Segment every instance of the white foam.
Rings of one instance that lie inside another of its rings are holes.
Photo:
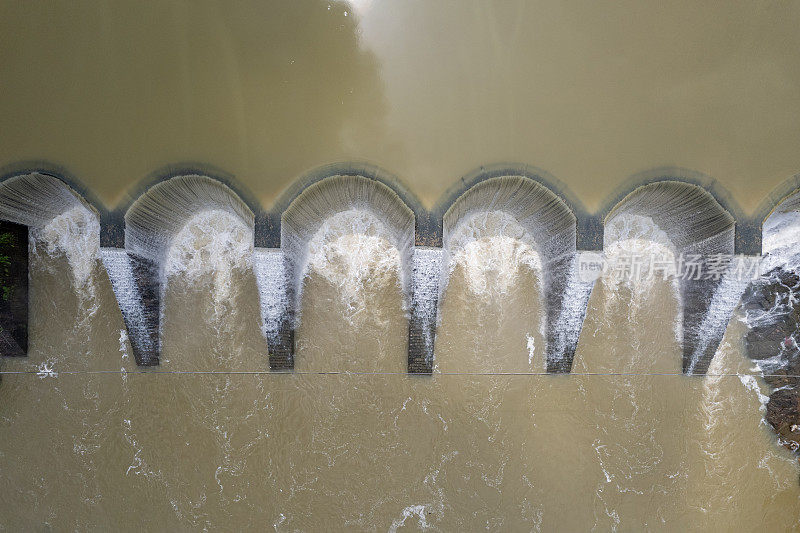
[[[58,215],[41,227],[32,228],[31,233],[33,241],[32,248],[34,254],[43,252],[51,256],[62,254],[66,257],[71,268],[74,283],[77,288],[81,289],[87,287],[100,254],[100,227],[96,216],[84,206],[79,204]]]
[[[513,238],[505,236],[498,236],[478,239],[470,242],[456,254],[451,266],[451,270],[457,265],[463,266],[470,291],[476,295],[501,297],[514,287],[523,268],[527,268],[535,272],[540,280],[542,275],[542,264],[538,253],[528,244]]]
[[[393,521],[389,529],[390,533],[395,533],[400,527],[404,525],[407,519],[416,516],[418,520],[418,529],[427,529],[430,527],[427,522],[425,514],[426,510],[426,505],[412,505],[406,507],[402,510],[400,518],[393,520]]]
[[[358,278],[370,272],[380,275],[382,271],[395,270],[395,262],[400,264],[400,281],[406,298],[410,292],[410,274],[413,251],[415,224],[414,214],[395,192],[379,181],[361,176],[336,175],[324,179],[306,188],[290,205],[281,217],[281,246],[291,273],[291,293],[297,308],[301,298],[302,285],[309,268],[325,266],[335,284]],[[355,293],[355,288],[341,285],[346,302]],[[361,256],[348,258],[349,253]]]
[[[763,226],[762,253],[768,256],[764,268],[764,272],[779,266],[786,268],[800,267],[800,252],[798,248],[800,241],[800,211],[790,211],[786,212],[776,211],[765,220]]]
[[[47,362],[40,363],[37,368],[37,376],[41,379],[58,377],[58,373],[54,370],[54,366],[52,361],[45,361]]]
[[[424,326],[422,330],[425,336],[426,354],[433,354],[434,339],[431,332],[437,320],[437,312],[439,297],[440,276],[444,257],[443,249],[418,247],[414,249],[413,268],[413,288],[412,307],[415,318]]]
[[[650,243],[654,243],[668,250],[674,250],[674,245],[668,235],[649,217],[636,214],[620,213],[607,222],[604,228],[604,247],[607,254],[613,253],[617,250],[623,250],[627,252],[650,252]]]
[[[664,278],[665,271],[676,301],[681,302],[680,283],[676,277],[670,277],[670,266],[663,270],[658,269],[648,260],[653,257],[662,265],[675,265],[675,256],[673,250],[660,240],[664,237],[657,231],[644,225],[637,228],[643,232],[637,237],[630,237],[612,242],[605,251],[606,262],[610,269],[617,265],[634,265],[630,271],[621,275],[612,271],[605,273],[602,277],[603,288],[610,293],[614,293],[624,285],[631,290],[632,298],[629,310],[632,314],[650,304],[650,296],[655,284]],[[676,341],[683,342],[682,313],[676,313],[673,328]],[[606,304],[611,305],[611,299],[607,299]]]
[[[144,309],[135,280],[130,258],[125,249],[104,248],[100,251],[102,260],[107,272],[116,298],[126,322],[126,326],[136,343],[146,353],[152,353],[156,351],[153,345],[158,340],[152,338],[148,332]],[[127,335],[123,329],[120,334],[120,349],[125,355]]]
[[[120,350],[122,360],[125,360],[129,359],[128,348],[127,350],[128,342],[128,337],[127,333],[125,329],[120,329],[119,344],[119,352]]]
[[[267,339],[274,342],[278,342],[281,323],[287,311],[288,302],[286,288],[287,281],[285,269],[284,256],[280,249],[269,249],[255,248],[254,253],[254,270],[257,286],[259,291],[262,326],[262,332]]]
[[[174,177],[153,186],[147,192],[137,199],[125,215],[125,244],[128,251],[162,265],[169,248],[173,247],[178,233],[184,233],[178,242],[190,236],[185,233],[186,227],[202,226],[207,213],[217,213],[214,217],[223,218],[219,213],[225,212],[225,219],[236,219],[243,227],[252,228],[254,223],[254,217],[251,211],[233,191],[222,183],[205,176],[189,175]]]
[[[550,353],[563,359],[566,354],[572,352],[577,344],[587,310],[589,299],[596,279],[582,277],[578,271],[580,263],[580,255],[585,253],[595,255],[593,252],[579,252],[575,257],[567,281],[560,314],[557,324],[550,326],[556,328],[553,337],[555,346],[551,348]],[[562,362],[558,360],[552,362]]]
[[[460,264],[465,270],[469,288],[474,294],[487,296],[491,294],[501,295],[507,292],[515,283],[521,267],[526,266],[536,271],[541,279],[542,261],[536,249],[533,237],[509,214],[498,211],[490,211],[472,215],[460,220],[448,237],[446,265],[447,273],[442,280],[442,293],[454,268]]]
[[[186,223],[173,237],[167,250],[163,268],[166,279],[177,274],[194,283],[211,279],[213,286],[213,295],[216,302],[231,299],[233,274],[235,270],[251,269],[253,264],[253,231],[241,218],[225,210],[211,209],[200,213],[190,218]]]
[[[400,251],[385,237],[386,229],[375,216],[368,212],[356,210],[348,210],[336,214],[325,220],[308,244],[307,265],[304,274],[320,275],[337,288],[340,301],[353,313],[366,310],[366,295],[363,289],[366,285],[376,285],[381,286],[396,280],[403,284],[403,277]]]
[[[697,334],[698,343],[687,368],[687,373],[692,374],[696,365],[705,352],[712,340],[718,338],[719,332],[724,331],[745,290],[750,283],[750,279],[742,279],[733,275],[726,275],[719,284],[712,299],[707,315],[699,326]]]
[[[760,408],[762,412],[766,412],[766,406],[769,401],[769,396],[764,394],[755,376],[751,375],[740,375],[738,376],[745,389],[753,393],[758,399],[761,406]]]
[[[526,335],[526,347],[528,351],[528,358],[529,366],[532,366],[534,358],[535,352],[535,337],[528,332]]]

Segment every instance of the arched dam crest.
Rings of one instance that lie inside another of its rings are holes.
[[[445,218],[462,219],[454,214],[464,206],[469,213],[496,211],[515,217],[514,208],[500,205],[512,197],[489,199],[477,193],[497,186],[484,184],[513,177],[547,190],[572,216],[573,235],[571,241],[572,267],[566,266],[566,255],[559,265],[548,259],[547,278],[548,368],[552,371],[568,371],[592,284],[581,280],[576,268],[583,251],[602,250],[605,224],[622,211],[648,216],[669,234],[679,252],[708,254],[729,253],[732,233],[733,252],[753,254],[761,252],[761,222],[786,195],[800,186],[797,175],[764,201],[757,216],[747,218],[717,182],[703,175],[683,169],[661,168],[638,174],[616,191],[596,214],[588,213],[579,200],[560,182],[539,169],[527,165],[501,164],[483,166],[460,179],[431,210],[426,210],[406,187],[393,175],[368,163],[347,162],[321,166],[300,177],[267,211],[227,173],[201,165],[174,164],[160,170],[136,186],[116,210],[107,210],[87,190],[66,171],[32,171],[29,163],[9,167],[1,186],[5,188],[23,176],[40,175],[60,183],[54,190],[37,188],[22,211],[50,214],[54,202],[78,202],[98,219],[102,260],[108,270],[139,364],[157,364],[159,349],[158,317],[163,249],[191,214],[210,209],[225,209],[254,229],[254,266],[261,302],[263,332],[269,343],[272,368],[292,367],[293,327],[296,312],[298,247],[289,243],[295,234],[310,238],[309,230],[284,232],[284,220],[307,201],[311,191],[335,178],[361,180],[391,194],[357,202],[339,201],[338,212],[355,207],[366,209],[385,222],[387,206],[396,205],[404,213],[403,224],[390,223],[386,234],[403,235],[401,240],[391,237],[402,252],[404,294],[411,312],[409,328],[409,370],[428,373],[432,367],[438,299],[443,280],[440,275],[448,246],[445,242]],[[731,307],[737,287],[723,283],[713,290],[711,280],[690,280],[682,285],[682,295],[693,295],[684,306],[684,370],[702,373],[718,341],[713,339],[728,320],[722,310]],[[662,188],[666,185],[686,191],[671,204],[684,215],[681,221],[664,219],[663,209],[636,198],[653,187]],[[725,230],[691,242],[674,236],[693,234],[681,228],[713,224],[719,214],[726,222]],[[15,200],[6,198],[9,209],[3,216],[9,223],[31,228],[36,223],[12,212]],[[528,228],[540,254],[544,246],[538,221]],[[10,346],[3,353],[24,353],[22,335],[17,332],[17,349]],[[4,314],[23,316],[22,305],[13,313]]]
[[[399,253],[401,282],[407,305],[411,304],[413,325],[414,319],[413,293],[415,286],[413,279],[414,264],[415,218],[414,213],[393,190],[379,181],[361,176],[335,175],[314,182],[295,198],[281,216],[281,246],[285,267],[288,305],[282,321],[286,326],[281,326],[281,330],[293,329],[300,318],[301,291],[308,266],[310,245],[312,241],[329,239],[348,234],[360,234],[373,233],[389,242]],[[413,331],[411,332],[409,354],[413,349]]]
[[[609,211],[604,220],[604,250],[621,239],[654,239],[649,229],[644,235],[632,220],[650,220],[658,232],[666,236],[679,265],[687,265],[686,270],[675,273],[679,279],[682,305],[683,370],[688,373],[704,373],[720,342],[729,318],[745,287],[728,276],[710,277],[706,274],[712,270],[712,262],[718,257],[730,257],[735,251],[734,218],[715,199],[709,192],[694,184],[670,180],[663,180],[638,187],[626,196]],[[693,264],[694,271],[688,268],[689,261]]]
[[[506,175],[490,177],[475,184],[457,198],[443,215],[443,229],[444,259],[442,263],[441,293],[445,289],[450,271],[450,262],[472,241],[495,237],[509,237],[528,244],[539,257],[545,309],[544,316],[547,347],[547,366],[550,371],[562,371],[568,368],[576,346],[564,336],[568,328],[561,322],[571,322],[567,314],[585,307],[586,302],[565,306],[565,296],[570,295],[571,284],[576,280],[573,274],[576,258],[576,217],[570,208],[548,188],[526,176]]]
[[[259,235],[260,231],[257,217],[256,246],[276,248],[281,246],[281,219],[283,214],[296,199],[308,188],[322,181],[334,176],[360,177],[377,182],[393,192],[413,213],[415,220],[415,246],[441,246],[441,219],[437,224],[432,213],[424,207],[417,197],[403,182],[401,178],[376,165],[366,162],[351,161],[331,163],[314,168],[296,178],[277,198],[265,216],[271,222],[262,226],[269,229],[269,234]]]
[[[664,182],[678,182],[697,187],[703,190],[713,198],[713,200],[734,218],[736,223],[734,253],[755,256],[761,254],[761,224],[767,213],[762,214],[763,204],[754,215],[746,214],[731,193],[721,185],[719,181],[708,175],[698,171],[677,166],[661,166],[638,172],[627,179],[610,193],[602,203],[596,214],[600,230],[599,234],[601,246],[597,249],[602,250],[603,225],[612,210],[634,191],[644,186]],[[770,209],[777,202],[773,201],[770,205]]]
[[[91,254],[90,261],[96,259],[99,248],[100,230],[97,210],[69,185],[59,178],[43,171],[31,170],[21,170],[6,175],[0,184],[0,254],[7,260],[8,266],[2,273],[4,293],[0,299],[0,354],[8,356],[26,355],[28,346],[28,300],[29,242],[50,233],[59,234],[58,226],[71,227],[85,234],[84,244],[96,249],[86,251]],[[90,265],[84,265],[82,276],[91,272]],[[57,247],[65,243],[55,242]]]
[[[247,205],[227,186],[205,175],[176,176],[152,186],[132,204],[125,214],[125,248],[104,248],[101,253],[123,315],[137,363],[141,365],[158,365],[160,350],[161,305],[165,278],[164,269],[173,240],[190,220],[201,212],[215,210],[225,211],[252,229],[254,224],[254,215]]]

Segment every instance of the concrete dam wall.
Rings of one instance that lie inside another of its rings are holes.
[[[408,315],[408,371],[429,374],[435,366],[434,342],[439,300],[446,288],[454,257],[475,244],[495,237],[525,244],[541,271],[548,372],[569,372],[594,279],[585,275],[586,257],[610,257],[632,241],[654,242],[674,260],[695,257],[694,266],[707,273],[723,255],[729,263],[735,254],[757,257],[774,249],[775,235],[800,225],[800,219],[783,217],[780,223],[761,225],[772,213],[795,213],[797,178],[793,178],[763,202],[758,212],[748,218],[714,181],[688,170],[667,168],[653,170],[634,177],[622,188],[614,192],[597,212],[591,213],[558,181],[541,170],[525,165],[484,166],[458,180],[436,205],[427,210],[397,178],[376,167],[358,163],[339,163],[315,169],[292,184],[268,210],[229,176],[216,175],[201,167],[171,168],[131,192],[128,199],[112,210],[101,204],[76,178],[50,168],[25,168],[7,174],[0,183],[0,220],[17,228],[27,228],[33,242],[40,232],[62,231],[64,249],[79,276],[94,262],[101,262],[109,276],[139,366],[159,364],[163,290],[171,271],[179,272],[181,257],[175,243],[201,219],[225,219],[243,236],[242,263],[253,269],[261,303],[261,323],[273,371],[293,368],[294,330],[302,319],[301,296],[311,248],[345,235],[361,234],[384,240],[398,253],[400,285]],[[747,283],[728,275],[709,276],[703,273],[678,280],[683,308],[683,366],[685,373],[704,373]],[[3,302],[4,331],[16,332],[3,337],[4,355],[22,355],[27,347],[26,310],[27,264],[13,271],[19,287],[13,302]]]

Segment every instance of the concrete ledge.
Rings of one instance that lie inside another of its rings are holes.
[[[254,244],[260,247],[280,247],[281,217],[290,204],[311,185],[332,176],[359,176],[382,183],[396,193],[414,214],[414,245],[419,246],[441,247],[443,243],[443,215],[463,193],[483,181],[506,175],[523,176],[544,186],[555,193],[572,211],[576,219],[576,248],[580,250],[601,250],[603,241],[603,220],[617,204],[638,186],[663,181],[675,181],[693,184],[706,190],[736,221],[732,247],[737,254],[760,255],[762,247],[761,229],[764,218],[788,195],[800,188],[800,175],[790,177],[766,198],[753,216],[745,215],[729,193],[713,179],[701,173],[676,167],[661,167],[636,174],[613,191],[595,213],[590,213],[568,187],[546,172],[533,166],[515,163],[501,163],[482,166],[460,178],[431,209],[425,208],[411,191],[394,175],[367,162],[341,162],[317,167],[297,178],[269,209],[264,208],[253,194],[239,184],[232,174],[200,162],[183,162],[162,167],[135,185],[115,208],[110,209],[101,203],[94,194],[64,167],[44,160],[18,162],[0,169],[0,182],[28,173],[37,172],[62,180],[99,218],[101,247],[124,247],[125,216],[131,206],[155,185],[179,176],[194,175],[206,176],[227,186],[252,212],[254,219]],[[424,320],[413,311],[409,326],[409,367],[424,372],[433,367],[430,361],[430,338],[435,335],[435,321]],[[156,342],[158,338],[157,313],[161,287],[152,265],[132,264],[136,272],[137,286],[147,312],[147,327],[151,328]],[[291,366],[294,341],[292,327],[281,327],[280,340],[270,342],[270,350],[275,352],[270,364],[277,369]],[[684,288],[685,297],[691,300],[685,307],[684,321],[695,322],[702,313],[700,302],[708,298],[715,288],[709,284]],[[548,300],[561,300],[561,305],[548,304],[547,316],[550,323],[564,313],[563,286],[553,283],[553,289],[548,291]],[[567,349],[558,357],[548,353],[550,371],[561,372],[566,369],[565,357],[569,361],[571,349]],[[159,352],[139,345],[137,359],[142,364],[157,364]],[[25,351],[26,343],[16,342],[21,350],[7,349],[14,352]]]

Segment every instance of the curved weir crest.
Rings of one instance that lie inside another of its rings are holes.
[[[57,178],[39,173],[33,173],[10,178],[0,184],[0,219],[29,227],[31,235],[34,254],[40,250],[49,254],[64,253],[72,270],[73,280],[77,288],[86,287],[99,257],[100,233],[100,225],[95,212],[82,200],[78,194]]]
[[[724,287],[728,295],[714,300],[714,296],[724,276],[707,279],[705,273],[710,271],[714,257],[729,256],[734,252],[734,219],[709,193],[696,185],[675,181],[663,181],[638,187],[614,207],[605,219],[604,246],[607,250],[616,241],[633,237],[659,241],[670,248],[679,261],[692,262],[697,273],[678,272],[683,310],[683,370],[704,373],[720,342],[731,313],[738,300],[736,293],[740,286],[727,284]],[[641,224],[642,219],[652,221],[652,227],[648,228]]]
[[[157,365],[160,353],[161,304],[164,284],[169,274],[187,269],[195,273],[202,269],[202,261],[214,250],[206,250],[206,254],[190,254],[175,244],[184,245],[198,227],[197,222],[205,222],[206,227],[199,230],[214,245],[216,237],[207,233],[220,218],[231,217],[250,233],[249,249],[252,250],[253,213],[232,190],[220,182],[204,176],[189,175],[173,177],[152,187],[133,203],[125,215],[125,250],[128,257],[127,262],[118,252],[106,254],[113,287],[119,301],[137,363],[144,365]],[[203,245],[203,235],[195,235],[199,244]],[[184,261],[194,261],[194,268]]]
[[[414,242],[415,217],[413,211],[387,186],[378,181],[361,176],[334,175],[323,179],[309,186],[291,203],[281,217],[281,248],[285,260],[288,306],[283,320],[285,324],[278,327],[280,331],[293,330],[301,315],[300,308],[302,285],[308,269],[312,245],[318,250],[331,238],[340,238],[349,235],[369,235],[383,238],[398,251],[400,263],[400,277],[407,304],[411,301]],[[293,347],[280,353],[287,360],[271,362],[272,367],[290,366]]]
[[[216,179],[184,169],[145,190],[124,213],[124,247],[99,249],[121,309],[138,364],[157,364],[160,349],[159,330],[163,284],[172,270],[188,276],[205,268],[209,253],[183,254],[174,245],[202,225],[197,217],[231,217],[245,229],[246,249],[225,248],[233,235],[219,239],[220,254],[235,253],[245,259],[242,268],[253,269],[260,299],[262,332],[268,343],[272,369],[293,367],[294,329],[301,317],[300,303],[303,281],[310,266],[334,259],[359,280],[366,275],[358,259],[335,253],[331,243],[357,236],[351,244],[365,253],[374,239],[384,239],[399,256],[399,281],[409,315],[408,371],[427,373],[432,370],[439,300],[445,290],[455,261],[480,249],[490,254],[469,267],[475,283],[512,281],[495,267],[502,260],[505,238],[531,248],[508,256],[519,265],[539,271],[543,287],[544,321],[533,328],[544,332],[548,371],[569,371],[595,278],[583,269],[598,256],[584,249],[598,249],[601,239],[607,247],[625,235],[624,221],[639,217],[653,223],[676,256],[698,254],[705,267],[715,254],[732,254],[735,229],[731,212],[743,216],[711,182],[679,169],[660,169],[643,174],[648,182],[626,195],[604,217],[588,214],[558,181],[529,166],[487,166],[463,178],[458,188],[429,212],[386,172],[368,165],[345,163],[323,167],[309,174],[306,187],[292,187],[272,211],[264,211],[244,192],[247,203],[233,189],[232,177]],[[7,176],[0,187],[0,218],[30,231],[35,249],[64,252],[72,268],[75,286],[92,291],[91,273],[98,256],[98,221],[102,243],[121,246],[123,207],[112,213],[99,206],[95,209],[61,179],[40,171]],[[703,374],[747,281],[722,275],[719,279],[681,279],[684,371]],[[785,200],[764,223],[765,265],[778,259],[777,247],[789,248],[799,234],[796,195]],[[736,236],[736,247],[760,246],[761,236],[751,235],[752,220],[742,219],[744,233]],[[0,320],[27,324],[26,312],[21,307],[0,313]],[[19,350],[5,341],[4,353],[24,353],[22,328],[17,328]],[[277,245],[281,248],[252,248],[252,242]],[[194,261],[194,267],[181,266],[184,259]],[[197,238],[214,240],[213,231]],[[224,272],[215,276],[224,288]],[[381,257],[390,251],[374,249]]]
[[[23,355],[27,352],[28,293],[28,258],[29,240],[31,254],[42,252],[51,255],[64,254],[69,262],[75,289],[89,297],[94,297],[94,286],[91,278],[99,258],[100,228],[96,213],[87,205],[79,195],[62,181],[50,175],[34,172],[10,177],[0,184],[0,220],[6,221],[2,229],[17,241],[11,248],[3,251],[16,261],[7,284],[12,288],[9,299],[4,298],[0,307],[0,342],[4,355]]]
[[[568,206],[546,187],[526,177],[510,175],[490,178],[470,188],[456,200],[443,216],[443,246],[446,251],[442,287],[446,287],[450,261],[462,250],[477,240],[487,237],[499,236],[508,237],[526,243],[534,251],[542,273],[546,311],[544,329],[547,333],[547,366],[550,371],[565,371],[569,369],[577,340],[568,343],[558,323],[561,318],[574,329],[573,314],[585,311],[585,302],[565,306],[564,296],[575,264],[576,252],[576,218]],[[583,293],[573,287],[570,296],[581,298]]]

